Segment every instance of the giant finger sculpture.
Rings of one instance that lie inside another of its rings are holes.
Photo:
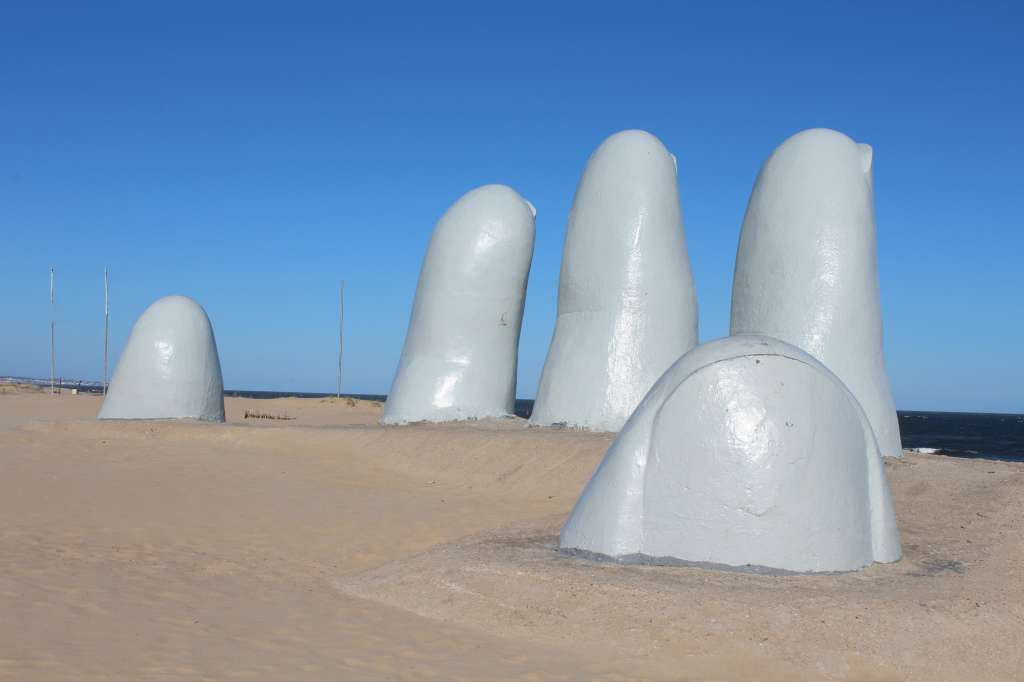
[[[518,345],[526,288],[533,251],[535,216],[534,207],[514,190],[504,185],[487,185],[468,192],[449,208],[436,226],[422,266],[402,356],[384,411],[382,423],[395,424],[422,421],[447,421],[508,416],[514,413]]]
[[[736,262],[732,302],[731,333],[759,333],[785,340],[818,358],[848,386],[868,415],[884,456],[902,457],[902,451],[897,416],[884,360],[876,251],[876,236],[872,182],[872,149],[832,130],[813,129],[796,134],[780,145],[762,167],[753,189],[743,223]]]
[[[628,130],[608,137],[590,157],[579,184],[568,223],[561,270],[556,324],[541,378],[530,423],[537,425],[561,424],[601,431],[618,431],[654,382],[676,359],[697,343],[697,304],[685,240],[678,192],[676,160],[655,136],[639,130]]]
[[[580,497],[561,533],[561,548],[630,561],[677,562],[773,571],[818,572],[855,570],[874,562],[894,562],[902,553],[880,452],[865,414],[844,383],[812,356],[775,338],[741,334],[705,344],[685,355],[660,378],[623,428]]]
[[[195,300],[182,296],[167,296],[151,304],[136,321],[126,346],[122,353],[98,416],[102,419],[193,419],[224,422],[223,381],[217,348],[211,324],[205,311]]]

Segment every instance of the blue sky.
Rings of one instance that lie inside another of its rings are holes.
[[[1020,3],[706,3],[503,3],[494,11],[482,3],[219,3],[9,3],[0,14],[0,374],[48,375],[48,266],[58,270],[58,370],[67,377],[98,378],[102,371],[102,268],[112,268],[112,365],[142,309],[161,295],[182,292],[202,302],[213,320],[228,388],[329,391],[335,386],[337,280],[346,278],[346,392],[386,393],[400,353],[420,263],[433,225],[451,202],[473,187],[494,181],[513,185],[538,208],[537,238],[521,342],[519,395],[532,398],[553,328],[562,240],[574,189],[588,155],[607,135],[629,127],[652,131],[679,157],[680,189],[704,341],[727,334],[732,271],[742,215],[759,166],[776,145],[804,127],[832,127],[873,146],[881,286],[888,363],[898,408],[1024,412],[1024,279],[1021,198],[1024,127],[1024,10]]]

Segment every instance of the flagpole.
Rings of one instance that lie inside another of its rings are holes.
[[[341,392],[343,361],[343,337],[344,315],[344,296],[345,282],[341,279],[339,298],[339,341],[338,364],[337,389],[337,397],[340,398]]]
[[[104,347],[103,370],[103,394],[106,395],[108,384],[108,367],[109,331],[109,269],[105,267],[104,270]]]
[[[54,310],[55,302],[55,269],[51,266],[49,271],[50,279],[50,381],[51,394],[55,394],[55,388],[54,384],[55,378],[55,314]]]

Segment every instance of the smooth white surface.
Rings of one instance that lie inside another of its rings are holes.
[[[677,183],[676,160],[653,134],[630,129],[610,136],[591,156],[579,184],[568,223],[561,270],[556,325],[543,370],[530,423],[537,425],[563,424],[599,431],[618,431],[654,382],[676,359],[697,343],[697,303],[685,240]]]
[[[102,419],[177,419],[186,418],[224,422],[223,380],[215,339],[210,321],[202,307],[193,299],[182,296],[168,296],[158,300],[147,308],[136,322],[116,368],[98,417]]]
[[[442,421],[507,416],[514,413],[518,345],[526,288],[533,251],[535,228],[535,209],[512,188],[502,185],[487,185],[468,192],[449,208],[435,228],[422,267],[402,356],[386,403],[382,423],[393,424],[421,421]]]
[[[885,456],[902,457],[902,450],[897,415],[884,362],[876,251],[871,148],[833,130],[813,129],[796,134],[780,145],[762,167],[753,189],[742,228],[733,286],[731,333],[758,333],[776,337],[798,346],[819,359],[843,380],[860,402],[872,424],[882,452]]]
[[[810,355],[775,338],[742,334],[701,345],[681,358],[660,378],[622,430],[582,494],[561,533],[560,546],[623,559],[644,557],[731,566],[807,572],[856,570],[874,561],[891,562],[901,557],[899,537],[881,457],[868,421],[854,397],[836,376]]]

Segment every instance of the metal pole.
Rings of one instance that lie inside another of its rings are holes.
[[[50,339],[50,381],[51,395],[55,392],[54,382],[55,378],[55,315],[54,311],[55,297],[55,269],[51,266],[49,271],[50,277]]]
[[[337,390],[337,396],[340,400],[342,378],[343,356],[343,336],[344,314],[344,294],[345,282],[341,279],[339,301],[339,342],[338,365]]]
[[[104,348],[103,371],[103,394],[106,395],[108,384],[108,360],[109,338],[109,275],[108,268],[104,268]]]

